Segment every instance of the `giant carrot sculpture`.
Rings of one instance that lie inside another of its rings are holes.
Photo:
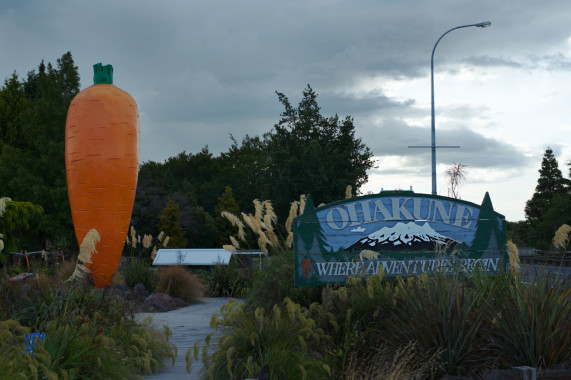
[[[111,65],[103,66],[99,63],[94,66],[94,85],[82,91],[72,100],[67,114],[65,152],[68,191],[76,237],[80,245],[90,229],[98,230],[101,239],[96,251],[87,267],[92,272],[94,284],[98,287],[106,287],[110,282],[118,266],[130,222],[137,182],[139,145],[139,126],[137,105],[129,94],[113,85],[113,69]]]

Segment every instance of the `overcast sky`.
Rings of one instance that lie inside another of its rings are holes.
[[[461,198],[479,204],[488,190],[495,209],[511,221],[523,220],[525,203],[533,194],[545,148],[551,147],[566,177],[571,154],[571,4],[568,0],[544,1],[451,0],[289,1],[251,0],[169,1],[131,0],[65,1],[61,0],[5,1],[0,6],[0,79],[8,78],[15,70],[21,77],[44,61],[53,63],[70,50],[81,75],[81,89],[92,85],[92,65],[99,62],[114,66],[114,84],[131,94],[138,104],[141,120],[141,161],[162,161],[181,152],[196,153],[206,146],[216,155],[230,148],[230,133],[239,140],[246,134],[260,135],[271,130],[283,110],[274,91],[282,92],[296,105],[308,83],[317,93],[323,115],[353,116],[357,135],[370,147],[377,161],[362,192],[411,188],[418,193],[431,193],[431,149],[408,149],[409,145],[430,145],[430,56],[436,40],[450,28],[490,20],[491,28],[464,28],[451,32],[440,41],[435,56],[436,145],[460,145],[461,149],[440,149],[437,153],[438,194],[447,195],[445,169],[454,163],[468,165],[467,183],[461,189]]]

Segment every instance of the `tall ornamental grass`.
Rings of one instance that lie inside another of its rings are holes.
[[[383,327],[382,340],[396,349],[413,341],[417,342],[423,351],[441,351],[441,362],[446,373],[452,375],[463,375],[469,372],[477,371],[491,365],[491,354],[486,348],[486,317],[489,311],[484,301],[483,294],[479,289],[469,286],[459,278],[449,277],[441,273],[436,273],[431,277],[422,276],[418,278],[400,279],[394,291],[395,306],[389,310]]]
[[[2,345],[0,364],[0,378],[53,379],[123,379],[156,372],[164,366],[165,359],[175,357],[177,348],[168,342],[169,331],[158,331],[148,323],[139,324],[134,321],[131,307],[107,291],[91,287],[86,279],[61,284],[54,276],[51,283],[40,275],[18,282],[7,282],[5,277],[0,284],[0,338]],[[23,335],[31,332],[44,332],[45,336],[43,342],[37,342],[33,357],[24,353]],[[4,366],[11,368],[4,371]]]
[[[187,370],[192,371],[192,362],[198,360],[200,355],[207,369],[207,376],[211,379],[234,379],[253,378],[266,367],[271,379],[321,379],[329,377],[330,369],[316,349],[320,345],[327,345],[326,336],[309,315],[308,310],[286,298],[281,306],[276,305],[270,310],[257,309],[253,312],[246,310],[243,303],[237,303],[231,299],[229,303],[221,308],[221,316],[213,315],[210,326],[217,329],[222,328],[224,333],[217,343],[216,351],[209,353],[210,336],[207,337],[203,346],[199,340],[186,354]]]
[[[545,268],[532,283],[522,282],[520,278],[515,278],[508,275],[499,275],[489,281],[495,286],[494,297],[489,299],[490,312],[487,323],[491,328],[490,348],[499,359],[499,364],[508,367],[525,365],[526,366],[546,368],[563,364],[571,364],[571,290],[568,283],[554,282]]]

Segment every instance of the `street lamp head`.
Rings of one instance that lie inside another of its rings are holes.
[[[474,25],[477,27],[482,28],[483,28],[491,26],[491,22],[489,21],[485,21],[487,22],[482,22]]]

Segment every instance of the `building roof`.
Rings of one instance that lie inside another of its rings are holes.
[[[159,249],[156,253],[156,255],[152,265],[176,265],[199,266],[213,266],[217,264],[222,265],[228,265],[232,254],[228,251],[224,249],[184,249]],[[235,254],[248,254],[259,255],[263,253],[260,251],[239,251]]]

